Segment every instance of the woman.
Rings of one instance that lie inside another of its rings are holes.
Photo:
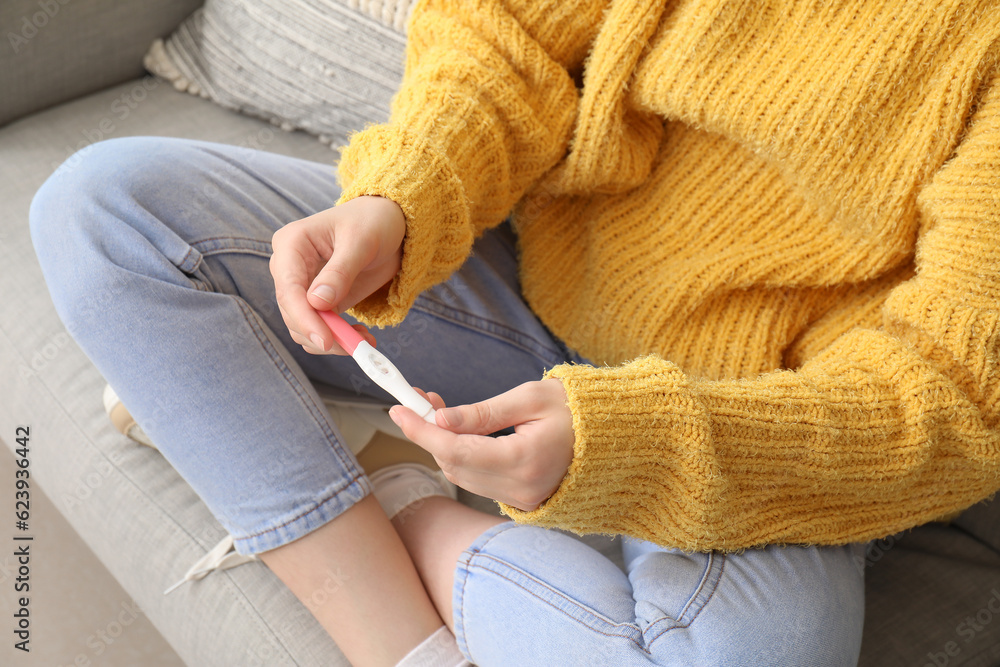
[[[354,664],[715,664],[854,664],[861,643],[863,542],[953,513],[997,491],[1000,457],[997,423],[1000,268],[1000,16],[995,3],[863,2],[453,2],[426,0],[415,9],[409,32],[407,73],[388,122],[354,136],[339,165],[340,183],[322,165],[199,142],[135,138],[98,144],[77,168],[59,170],[38,194],[32,210],[32,235],[60,316],[144,428],[235,538],[238,551],[257,554],[304,601],[338,572],[336,591],[314,613]],[[427,468],[362,471],[326,417],[310,381],[377,396],[343,355],[317,311],[348,309],[375,332],[409,380],[428,390],[439,411],[432,426],[400,407],[391,416],[410,438],[433,454],[451,481],[499,501],[512,523],[456,504]],[[624,572],[570,536],[541,527],[623,535]],[[106,293],[97,328],[87,298]],[[154,343],[133,355],[125,340]]]

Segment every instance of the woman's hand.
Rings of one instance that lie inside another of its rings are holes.
[[[403,237],[405,232],[405,217],[400,207],[392,200],[375,196],[363,196],[289,224],[276,231],[272,239],[273,252],[269,266],[274,281],[278,307],[293,340],[310,353],[346,354],[334,341],[328,327],[315,311],[322,310],[344,311],[389,283],[400,269]],[[374,345],[374,338],[359,324],[357,329]]]
[[[437,393],[425,394],[437,410],[436,425],[427,423],[412,411],[402,406],[393,407],[389,414],[408,437],[433,455],[447,478],[462,488],[526,511],[535,509],[554,492],[562,480],[573,458],[575,437],[572,416],[561,380],[547,379],[523,384],[495,397],[479,403],[447,408]],[[511,426],[515,427],[515,434],[491,438],[488,434]]]

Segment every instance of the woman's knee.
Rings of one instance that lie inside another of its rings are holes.
[[[163,174],[170,170],[168,165],[190,158],[191,148],[182,141],[151,137],[131,137],[96,142],[72,156],[51,175],[34,196],[29,213],[29,228],[32,242],[53,301],[64,321],[72,320],[79,305],[100,295],[110,298],[117,286],[113,283],[126,281],[125,272],[109,270],[109,264],[123,264],[151,235],[150,229],[137,229],[141,225],[149,226],[156,218],[157,197],[149,195],[155,188],[164,188]],[[118,289],[128,289],[123,283]]]
[[[135,136],[103,140],[87,146],[73,154],[62,163],[37,192],[32,205],[33,212],[43,213],[47,204],[55,204],[61,208],[96,198],[105,198],[108,193],[132,193],[150,190],[158,186],[169,186],[170,180],[167,176],[173,172],[189,173],[195,165],[196,142],[182,139],[162,137]]]
[[[725,555],[719,577],[709,591],[704,591],[705,604],[698,614],[687,623],[671,628],[651,642],[654,656],[665,650],[674,653],[678,646],[698,648],[700,657],[712,656],[706,664],[746,664],[769,665],[804,664],[828,667],[856,664],[859,654],[864,612],[863,573],[856,567],[854,547],[805,548],[772,546],[765,549]]]
[[[108,230],[96,229],[109,222],[108,217],[95,214],[97,209],[119,208],[135,201],[142,190],[148,189],[149,183],[158,178],[155,172],[163,167],[164,158],[180,149],[174,140],[152,137],[127,137],[96,142],[71,155],[45,182],[34,196],[29,213],[29,224],[32,241],[43,264],[51,249],[63,249],[69,240],[81,234],[107,234]]]

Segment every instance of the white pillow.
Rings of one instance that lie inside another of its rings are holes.
[[[389,103],[402,78],[405,53],[405,27],[415,0],[207,0],[204,6],[193,13],[167,39],[154,41],[144,61],[147,70],[170,81],[177,89],[205,97],[226,108],[268,120],[286,130],[301,129],[319,136],[320,140],[339,148],[351,132],[388,119]]]

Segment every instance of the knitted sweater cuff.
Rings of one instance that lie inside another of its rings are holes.
[[[467,198],[457,173],[447,156],[424,139],[399,125],[387,124],[370,127],[352,136],[349,145],[344,148],[338,167],[342,190],[338,205],[362,195],[382,196],[397,202],[406,217],[406,233],[404,238],[401,269],[388,286],[358,303],[350,312],[361,321],[371,326],[390,326],[401,322],[416,298],[422,291],[447,278],[466,258],[474,241]]]
[[[650,356],[613,369],[561,364],[545,375],[562,380],[572,413],[576,439],[573,460],[559,488],[537,509],[526,512],[500,502],[501,510],[518,523],[559,528],[582,534],[592,533],[623,534],[670,539],[672,546],[697,550],[707,543],[719,544],[725,538],[704,532],[712,525],[696,509],[713,507],[722,483],[712,452],[702,450],[711,440],[706,434],[694,432],[699,424],[707,424],[702,406],[692,398],[687,378],[676,365]]]

